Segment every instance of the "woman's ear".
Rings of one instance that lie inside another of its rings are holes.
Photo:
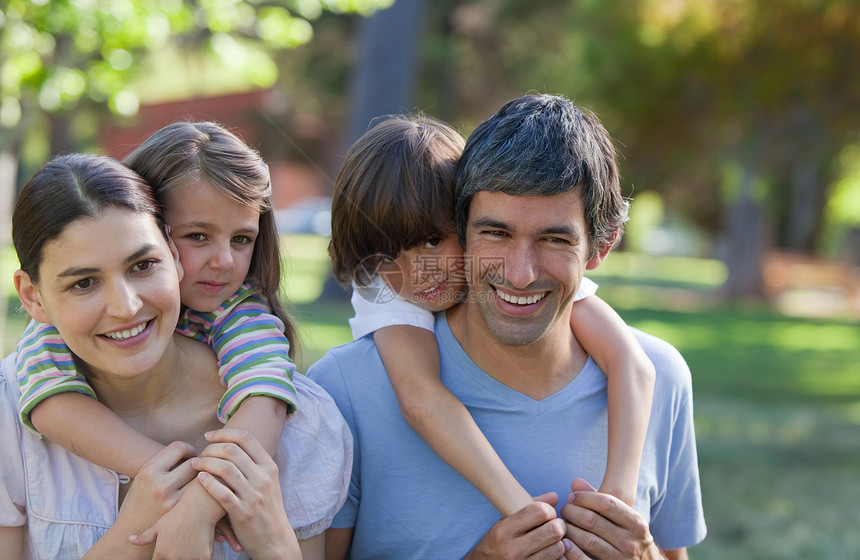
[[[170,251],[173,256],[177,272],[177,277],[179,283],[184,278],[184,270],[180,261],[178,250],[175,245],[171,237],[168,237],[168,243]],[[169,233],[169,226],[165,226],[167,227]]]
[[[24,308],[31,317],[37,321],[44,323],[49,323],[51,322],[45,309],[42,304],[40,294],[37,286],[32,282],[29,274],[22,270],[16,270],[13,276],[14,284],[20,300]]]

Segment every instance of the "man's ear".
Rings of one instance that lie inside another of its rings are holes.
[[[610,242],[604,245],[600,246],[594,256],[586,263],[586,270],[592,270],[598,267],[608,255],[611,249],[617,241],[620,234],[618,229],[616,229]]]
[[[13,277],[14,285],[22,305],[29,315],[37,321],[44,323],[52,322],[42,304],[38,288],[31,280],[30,275],[26,272],[22,270],[15,270]]]

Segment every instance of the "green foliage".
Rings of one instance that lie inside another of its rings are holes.
[[[79,2],[68,0],[10,0],[0,13],[0,126],[9,129],[18,126],[28,111],[66,112],[79,107],[82,103],[107,104],[113,112],[123,115],[135,114],[138,106],[136,93],[127,86],[146,54],[181,38],[187,48],[204,48],[234,70],[245,74],[250,83],[270,86],[278,75],[271,51],[292,48],[307,43],[313,35],[311,23],[324,10],[346,13],[367,14],[378,8],[390,5],[391,0],[288,0],[264,2],[257,0],[91,0]]]

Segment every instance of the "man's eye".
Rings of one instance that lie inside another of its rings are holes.
[[[83,291],[87,290],[93,286],[94,282],[92,278],[84,278],[74,283],[72,286],[73,289]]]

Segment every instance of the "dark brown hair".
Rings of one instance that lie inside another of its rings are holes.
[[[453,184],[457,165],[464,143],[463,137],[449,126],[431,118],[420,116],[398,115],[388,117],[369,130],[350,147],[335,181],[332,204],[332,230],[329,250],[334,276],[343,286],[351,283],[366,284],[380,258],[423,243],[433,237],[443,237],[455,233]]]

